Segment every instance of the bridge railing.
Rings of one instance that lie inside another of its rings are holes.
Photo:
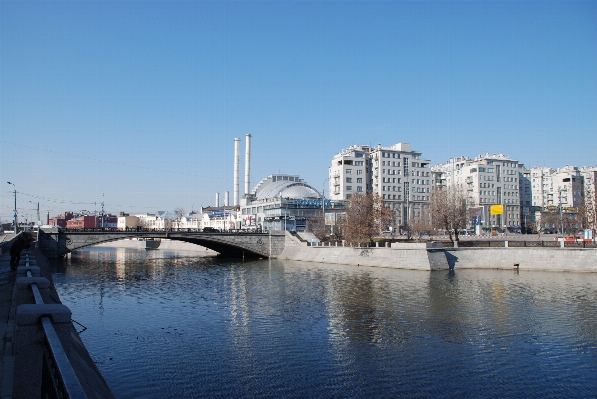
[[[15,375],[20,377],[15,379],[13,386],[14,398],[42,397],[47,398],[87,398],[68,357],[70,346],[70,335],[72,331],[71,316],[70,310],[65,305],[44,303],[42,291],[49,291],[49,280],[40,276],[38,267],[29,260],[29,254],[25,253],[25,266],[19,267],[17,280],[15,338]]]
[[[116,233],[137,232],[144,233],[142,232],[158,233],[162,232],[185,233],[216,233],[220,234],[222,233],[237,234],[248,233],[252,234],[265,232],[261,229],[257,228],[251,229],[208,229],[186,228],[147,228],[139,227],[137,228],[82,228],[60,228],[60,232],[74,232],[97,233]]]

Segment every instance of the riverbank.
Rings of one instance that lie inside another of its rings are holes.
[[[363,247],[309,246],[287,232],[285,250],[276,258],[281,259],[312,262],[405,269],[430,270],[467,269],[507,269],[582,272],[597,272],[597,249],[549,247],[500,247],[470,248],[444,248],[441,243],[393,243],[388,247]]]
[[[19,393],[20,389],[15,387],[26,385],[41,386],[41,381],[31,381],[29,372],[19,372],[17,359],[20,354],[15,349],[16,344],[21,337],[15,327],[15,317],[18,313],[17,292],[15,285],[16,274],[10,271],[10,254],[5,250],[0,259],[0,333],[3,337],[1,350],[2,358],[0,363],[1,383],[0,389],[2,398],[14,398],[21,397]],[[87,398],[114,398],[113,394],[91,357],[73,324],[69,322],[68,341],[70,350],[66,351],[68,359]],[[30,262],[39,268],[40,278],[46,279],[50,282],[48,295],[44,295],[44,304],[61,304],[60,297],[54,286],[50,262],[33,243],[31,250],[22,251],[21,265],[25,265],[26,253],[30,260]],[[41,368],[43,364],[33,366]],[[9,249],[8,244],[4,249]]]

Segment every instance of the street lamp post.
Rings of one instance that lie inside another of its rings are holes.
[[[7,182],[8,184],[13,185],[14,189],[14,233],[16,234],[18,233],[17,216],[17,204],[16,193],[17,195],[16,187],[13,183],[9,182]]]
[[[563,218],[562,216],[562,191],[560,187],[559,192],[559,208],[560,218],[560,222],[561,234],[563,238],[564,236]]]

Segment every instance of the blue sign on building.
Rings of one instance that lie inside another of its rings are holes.
[[[331,207],[331,205],[332,205],[330,200],[310,199],[296,199],[296,204],[300,206],[311,206],[322,207],[325,203],[325,206]]]

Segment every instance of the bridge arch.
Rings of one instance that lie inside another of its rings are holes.
[[[143,238],[166,239],[187,242],[202,246],[213,250],[223,257],[276,257],[283,250],[285,237],[283,232],[257,233],[211,233],[176,231],[169,232],[149,231],[112,231],[108,232],[96,231],[52,231],[50,232],[41,232],[39,241],[41,246],[46,249],[50,257],[59,257],[73,251],[98,244],[112,242],[129,238]]]

